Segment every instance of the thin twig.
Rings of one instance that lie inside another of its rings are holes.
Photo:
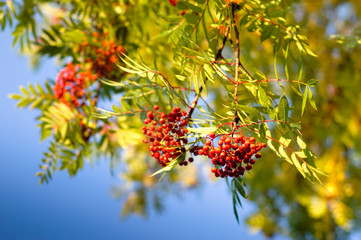
[[[220,47],[217,52],[216,56],[216,60],[221,59],[223,59],[222,52],[224,48],[228,38],[229,32],[229,27],[227,27],[225,32],[225,36]],[[193,101],[193,102],[188,113],[188,118],[191,118],[192,115],[196,106],[197,106],[198,101],[202,91],[203,91],[203,86],[200,86],[198,93]],[[207,81],[207,78],[206,79]]]
[[[236,39],[236,46],[235,55],[236,59],[235,74],[234,83],[235,81],[234,100],[235,104],[238,105],[238,84],[239,86],[238,77],[239,73],[238,69],[240,65],[243,67],[241,63],[240,64],[239,54],[240,56],[239,41],[239,32],[237,26],[235,22],[234,16],[234,12],[236,7],[236,5],[232,4],[232,21]],[[232,128],[232,132],[234,132],[239,121],[238,112],[236,108],[234,114],[234,119]]]

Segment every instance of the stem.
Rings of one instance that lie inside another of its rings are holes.
[[[230,28],[229,30],[229,26],[227,26],[225,30],[225,37],[224,37],[221,45],[216,55],[215,60],[222,59],[224,59],[223,55],[222,57],[222,52],[228,39]]]
[[[232,17],[233,25],[236,37],[236,72],[236,81],[237,83],[238,71],[238,70],[239,65],[242,69],[247,75],[250,79],[254,80],[254,78],[252,76],[243,65],[240,60],[239,55],[240,55],[239,52],[239,31],[234,19],[234,12],[236,8],[239,5],[233,4],[232,5]]]
[[[228,79],[226,80],[228,80],[234,84],[236,84],[236,82],[234,81],[226,75],[225,75],[223,71],[221,71],[217,68],[213,62],[209,62],[213,65],[211,66],[214,66],[215,70],[221,74],[226,78]]]
[[[281,120],[276,119],[272,119],[270,120],[264,120],[256,122],[240,125],[235,128],[239,128],[246,127],[253,125],[260,124],[260,123],[275,122],[281,122],[287,124],[289,124],[289,122]],[[219,128],[226,125],[232,125],[233,122],[229,122],[222,124],[215,127]]]
[[[210,62],[212,63],[216,63],[230,65],[234,65],[237,63],[227,63],[219,61],[214,61],[216,60]]]
[[[220,47],[217,52],[215,61],[216,60],[221,59],[223,59],[222,52],[224,48],[228,38],[229,32],[229,27],[227,27],[225,31],[225,36]],[[200,86],[198,93],[193,101],[191,107],[190,105],[190,110],[189,110],[187,118],[191,118],[192,115],[200,97],[201,93],[203,90],[203,86]],[[206,77],[206,79],[205,82],[207,79]]]
[[[276,82],[280,81],[287,82],[293,82],[303,84],[307,86],[308,86],[308,84],[303,82],[301,82],[297,80],[281,79],[264,79],[260,80],[256,80],[251,82],[249,81],[243,81],[239,82],[240,84],[247,83],[251,83],[255,82],[253,83],[266,82]]]
[[[239,86],[238,77],[239,73],[238,69],[240,64],[239,54],[240,56],[239,41],[239,32],[235,22],[234,15],[234,13],[236,6],[235,4],[232,4],[232,21],[236,37],[236,49],[235,54],[236,58],[235,75],[234,81],[235,83],[234,100],[236,105],[238,105],[238,84]],[[239,121],[238,112],[236,108],[234,115],[234,119],[232,129],[232,134],[234,131]],[[242,69],[243,67],[241,63]]]

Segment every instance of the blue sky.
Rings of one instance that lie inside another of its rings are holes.
[[[122,220],[119,215],[122,202],[109,196],[111,187],[122,183],[118,176],[110,174],[108,161],[101,161],[92,167],[88,165],[76,176],[70,179],[65,172],[56,173],[55,178],[47,185],[41,186],[35,176],[41,157],[47,146],[46,142],[41,143],[39,132],[35,119],[38,113],[27,109],[21,110],[15,108],[15,102],[7,97],[9,93],[18,92],[19,86],[37,82],[42,83],[44,79],[50,77],[55,78],[58,68],[52,59],[43,62],[39,70],[35,71],[31,69],[28,58],[17,54],[17,50],[11,48],[12,39],[8,30],[0,33],[0,69],[2,86],[0,90],[0,134],[1,138],[0,151],[2,155],[0,162],[0,239],[156,239],[263,239],[261,234],[252,235],[243,223],[238,225],[233,215],[231,197],[227,190],[225,182],[220,181],[216,184],[207,183],[201,191],[190,191],[181,198],[173,196],[168,197],[165,202],[166,210],[161,214],[151,214],[149,218],[145,219],[135,216]],[[242,218],[251,211],[251,205],[244,200],[244,207],[240,212]]]

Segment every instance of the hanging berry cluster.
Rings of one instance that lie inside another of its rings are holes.
[[[95,79],[104,77],[107,78],[119,77],[122,72],[117,70],[115,63],[116,63],[120,52],[126,52],[122,46],[117,46],[114,41],[106,40],[107,33],[100,34],[98,33],[93,33],[91,37],[84,41],[76,51],[82,52],[86,63],[86,71],[80,71],[80,66],[70,63],[63,69],[62,69],[58,75],[54,89],[55,98],[64,103],[79,107],[84,105],[86,100],[85,89],[88,88]]]
[[[113,40],[106,40],[107,33],[99,34],[101,33],[93,33],[92,36],[94,37],[83,41],[78,51],[84,52],[85,59],[86,63],[89,63],[92,70],[99,78],[103,77],[111,79],[118,79],[120,72],[117,68],[115,63],[116,63],[118,59],[118,55],[121,53],[125,53],[124,47],[116,44]]]
[[[207,139],[203,148],[198,151],[198,154],[206,156],[212,160],[212,164],[219,167],[214,167],[210,170],[215,174],[216,177],[238,177],[241,175],[243,175],[246,170],[248,171],[252,169],[252,165],[257,161],[253,158],[260,158],[262,154],[258,152],[267,145],[264,143],[256,143],[255,138],[253,137],[246,137],[242,135],[232,136],[221,136],[219,142],[217,148],[214,143],[216,136],[214,132],[208,135],[211,140]]]
[[[57,77],[55,86],[53,87],[55,94],[54,94],[56,99],[59,99],[59,101],[68,105],[72,105],[75,107],[79,107],[84,105],[86,100],[86,94],[84,90],[87,86],[91,84],[97,77],[90,72],[89,70],[84,72],[79,72],[79,66],[75,66],[70,62],[66,67],[60,71]]]
[[[147,111],[147,119],[144,120],[143,132],[146,136],[142,143],[149,144],[149,152],[151,152],[151,156],[155,158],[161,166],[165,166],[186,151],[185,145],[189,142],[186,137],[188,130],[184,127],[186,127],[188,123],[187,116],[188,115],[186,111],[180,111],[180,107],[174,107],[171,113],[168,114],[158,111],[160,106],[156,105],[153,107],[155,111]],[[186,165],[189,163],[184,160],[179,165]],[[193,159],[189,159],[189,161],[193,161]]]

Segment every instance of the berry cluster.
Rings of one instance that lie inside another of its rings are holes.
[[[246,137],[242,135],[232,136],[221,136],[217,147],[215,147],[213,142],[216,136],[214,132],[208,135],[211,140],[206,140],[205,145],[202,149],[198,150],[198,154],[206,156],[211,159],[213,165],[218,165],[219,167],[214,167],[210,170],[215,174],[216,177],[238,177],[241,175],[243,175],[246,170],[248,171],[252,169],[252,166],[256,161],[251,157],[260,158],[262,154],[258,152],[263,148],[266,147],[266,143],[256,143],[255,138],[253,137]]]
[[[90,63],[92,71],[97,74],[98,77],[113,78],[118,77],[120,71],[116,71],[117,69],[115,64],[118,60],[118,56],[120,52],[125,53],[125,50],[123,46],[118,46],[114,41],[110,40],[106,40],[105,38],[107,34],[92,33],[94,38],[89,38],[88,40],[84,40],[79,49],[79,51],[83,52],[86,57],[85,62]]]
[[[161,166],[165,166],[174,159],[186,152],[185,146],[188,142],[186,135],[189,131],[185,128],[188,124],[187,115],[188,115],[186,111],[180,111],[180,108],[178,107],[173,108],[171,113],[168,114],[158,111],[160,106],[157,105],[153,106],[155,111],[147,111],[147,119],[144,120],[143,133],[147,136],[143,141],[143,143],[149,144],[149,151],[151,152],[151,156],[155,158]],[[185,160],[180,162],[180,166],[189,164]],[[189,158],[189,161],[192,162],[194,158]],[[145,125],[150,125],[148,127]]]
[[[59,101],[68,105],[71,104],[76,107],[79,107],[85,104],[86,98],[84,90],[86,86],[91,84],[98,76],[92,74],[89,70],[85,72],[79,72],[79,66],[75,66],[70,62],[66,67],[60,71],[57,77],[55,86],[53,87],[55,94],[55,98],[60,100]]]
[[[176,6],[179,0],[168,0],[172,6]]]

